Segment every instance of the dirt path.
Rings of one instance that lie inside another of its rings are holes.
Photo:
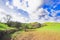
[[[24,32],[20,34],[17,34],[15,37],[14,36],[12,40],[14,39],[15,40],[60,40],[60,32],[50,31],[34,31],[30,32]]]

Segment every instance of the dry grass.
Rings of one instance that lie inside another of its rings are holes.
[[[60,32],[52,31],[34,31],[30,32],[31,31],[27,32],[23,32],[14,36],[12,39],[13,40],[60,40]]]

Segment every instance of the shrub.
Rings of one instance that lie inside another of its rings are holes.
[[[19,29],[21,27],[21,23],[20,22],[16,22],[10,21],[7,25],[11,27],[14,27]]]
[[[37,28],[41,27],[41,24],[37,22],[33,22],[35,23],[31,23],[32,28]]]

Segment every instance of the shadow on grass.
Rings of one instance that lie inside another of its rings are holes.
[[[9,30],[7,31],[3,30],[5,31],[0,31],[0,40],[11,40],[11,35],[17,31],[19,30]]]

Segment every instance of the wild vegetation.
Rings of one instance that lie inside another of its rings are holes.
[[[41,27],[41,24],[36,22],[32,23],[23,23],[10,21],[6,23],[0,23],[0,36],[1,40],[12,40],[10,39],[12,34],[16,32],[20,31],[23,32],[21,31],[29,32],[27,31],[32,31],[37,28]]]
[[[26,32],[22,31],[24,32],[20,32],[20,31],[15,33],[12,35],[12,39],[10,40],[60,40],[60,23],[52,22],[45,22],[47,23],[43,23],[41,27],[34,29],[34,31],[30,31]]]
[[[29,23],[23,23],[10,21],[7,23],[0,23],[0,39],[2,40],[60,40],[59,36],[60,38],[60,30],[59,32],[60,28],[60,23],[52,22],[47,22],[42,24],[37,22]],[[52,39],[50,39],[50,38],[51,38]]]

